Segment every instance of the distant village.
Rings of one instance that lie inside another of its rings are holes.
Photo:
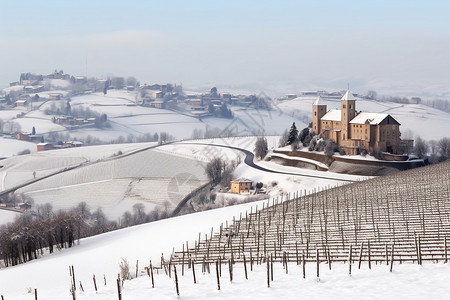
[[[70,100],[72,96],[100,93],[107,95],[108,91],[118,89],[136,93],[135,101],[129,106],[141,106],[159,109],[170,109],[199,119],[213,116],[223,118],[234,118],[233,113],[229,107],[233,106],[271,110],[272,100],[264,94],[256,95],[237,95],[227,92],[219,92],[215,86],[205,93],[185,93],[181,85],[171,84],[142,84],[133,77],[113,77],[105,79],[88,78],[84,76],[75,76],[65,73],[61,70],[57,70],[47,75],[27,73],[22,73],[17,81],[12,82],[0,94],[0,109],[18,109],[18,118],[23,110],[30,111],[39,109],[45,102],[52,101],[51,109],[47,109],[45,113],[52,116],[52,121],[70,130],[92,127],[102,128],[107,122],[107,115],[79,114],[75,111],[70,109]],[[5,132],[1,134],[9,134],[14,138],[37,143],[37,150],[41,151],[62,148],[83,146],[83,143],[76,141],[66,141],[53,144],[46,142],[43,136],[37,135],[33,132],[27,132],[11,128],[10,132]],[[345,91],[304,91],[298,94],[288,94],[275,100],[281,101],[294,99],[298,97],[322,97],[332,99],[341,99]],[[366,99],[375,99],[376,93],[370,92],[366,95],[352,95]],[[400,100],[412,103],[420,103],[421,99],[417,97]]]

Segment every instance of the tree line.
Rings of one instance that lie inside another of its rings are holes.
[[[166,218],[170,216],[167,206],[165,210],[156,209],[148,213],[145,212],[145,206],[141,203],[134,204],[132,212],[127,211],[122,216],[118,222],[109,220],[100,207],[92,213],[85,202],[81,202],[80,204],[69,210],[62,210],[54,211],[51,204],[38,205],[34,210],[23,213],[12,222],[5,225],[0,226],[0,259],[5,267],[21,264],[38,258],[47,252],[52,253],[56,250],[73,247],[82,238],[91,236],[131,226],[150,222]]]

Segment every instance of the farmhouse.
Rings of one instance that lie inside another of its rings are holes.
[[[66,141],[66,143],[65,141],[61,147],[62,148],[68,148],[79,147],[83,146],[83,143],[79,141]]]
[[[163,98],[164,94],[162,91],[155,91],[157,92],[152,92],[152,95],[151,93],[152,98],[156,99]]]
[[[24,92],[27,93],[38,93],[44,91],[44,86],[42,85],[28,85],[24,87]]]
[[[152,107],[160,109],[164,109],[165,107],[165,102],[162,100],[156,100],[151,102],[150,103],[150,107]]]
[[[49,143],[40,143],[38,144],[37,145],[37,151],[45,151],[54,149],[53,145]]]
[[[28,103],[27,100],[18,100],[15,102],[16,106],[17,107],[26,107]]]
[[[61,99],[63,95],[62,93],[49,93],[49,100],[61,100]]]
[[[325,138],[331,139],[344,150],[346,154],[354,155],[359,154],[364,149],[370,153],[381,152],[387,152],[397,154],[401,143],[400,136],[399,123],[391,116],[387,114],[377,113],[357,112],[355,107],[356,99],[348,89],[341,99],[341,110],[327,110],[327,106],[321,103],[320,95],[313,105],[312,113],[313,125],[313,132]]]
[[[17,134],[17,138],[18,140],[29,141],[31,140],[30,135],[31,134],[27,134],[25,133],[20,132],[18,133]]]
[[[248,193],[249,193],[253,183],[251,180],[244,178],[241,178],[231,181],[231,192],[235,194]]]

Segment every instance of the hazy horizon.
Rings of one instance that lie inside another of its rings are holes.
[[[0,87],[6,87],[9,82],[18,80],[20,73],[26,72],[47,74],[56,69],[75,75],[106,77],[110,75],[133,76],[146,83],[160,82],[181,83],[188,89],[216,86],[220,89],[287,93],[319,88],[345,89],[348,83],[355,92],[364,93],[371,89],[384,93],[399,93],[406,96],[415,94],[439,96],[450,92],[450,34],[449,1],[255,1],[107,1],[25,1],[0,1],[2,30],[0,37],[3,42],[0,52],[3,61],[0,73]]]

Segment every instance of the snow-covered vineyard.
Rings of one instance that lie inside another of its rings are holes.
[[[343,186],[279,203],[270,201],[261,210],[244,212],[228,226],[223,223],[218,233],[199,234],[199,238],[194,245],[184,245],[178,250],[186,250],[173,253],[167,261],[179,265],[183,268],[191,261],[203,264],[213,264],[217,262],[237,262],[260,263],[267,260],[302,263],[323,262],[330,264],[334,262],[351,262],[374,264],[422,263],[422,261],[447,262],[450,239],[450,161],[437,165],[413,170]]]
[[[9,282],[0,286],[0,294],[6,299],[33,299],[36,292],[37,299],[144,299],[150,297],[158,299],[251,299],[296,298],[300,295],[308,299],[327,299],[331,297],[350,299],[403,299],[440,298],[450,292],[448,254],[450,231],[450,161],[443,163],[355,183],[288,200],[263,201],[257,202],[257,208],[250,203],[176,217],[115,231],[81,240],[80,245],[50,254],[26,264],[5,268],[0,271],[0,282]],[[68,266],[74,266],[75,276],[70,275]],[[118,265],[127,260],[126,269]]]

